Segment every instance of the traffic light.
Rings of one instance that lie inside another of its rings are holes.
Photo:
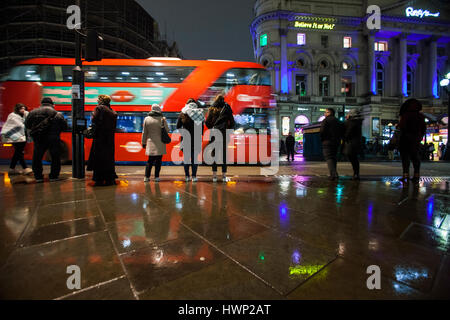
[[[93,30],[88,30],[86,40],[86,51],[85,60],[88,61],[100,61],[102,58],[102,54],[100,50],[100,49],[103,45],[103,38],[98,35],[97,31]]]
[[[343,122],[345,119],[345,113],[343,112],[338,112],[338,117],[339,121]]]

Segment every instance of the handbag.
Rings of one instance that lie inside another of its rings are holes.
[[[56,118],[57,114],[56,112],[54,115],[51,115],[47,117],[43,120],[37,124],[33,126],[30,130],[30,133],[31,137],[35,138],[40,136],[45,135],[50,128],[51,126],[51,122]]]
[[[89,139],[93,139],[95,134],[95,127],[91,125],[91,126],[88,127],[85,132],[85,137]]]
[[[161,121],[161,139],[164,144],[169,144],[171,141],[171,139],[166,129],[165,130],[164,121],[164,117]]]

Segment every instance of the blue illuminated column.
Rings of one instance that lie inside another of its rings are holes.
[[[430,90],[429,95],[430,97],[439,98],[438,93],[438,89],[437,68],[437,45],[436,40],[434,37],[430,40],[429,45],[429,71],[428,69],[429,74],[428,81]]]
[[[286,94],[289,92],[288,77],[287,55],[287,29],[284,29],[280,28],[279,30],[281,42],[281,71],[280,69],[281,77],[281,92]]]
[[[368,35],[368,76],[369,82],[368,84],[369,92],[375,95],[377,94],[376,89],[376,79],[375,64],[375,60],[374,45],[375,41],[374,36],[374,32],[370,31]]]
[[[405,97],[407,96],[407,43],[406,39],[407,35],[405,34],[401,34],[399,38],[399,60],[400,58],[399,65],[399,95]]]

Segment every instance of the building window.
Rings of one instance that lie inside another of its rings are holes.
[[[260,46],[262,47],[267,45],[267,34],[262,34],[260,37]]]
[[[353,97],[354,95],[354,84],[352,81],[352,77],[342,77],[341,80],[341,92],[343,96],[348,97]]]
[[[322,35],[321,38],[321,44],[323,48],[327,48],[328,46],[328,36],[324,35]]]
[[[306,37],[305,33],[297,33],[297,45],[305,45],[306,43]]]
[[[417,52],[417,46],[415,44],[413,45],[408,44],[407,47],[407,53],[411,55],[416,54]]]
[[[329,76],[324,75],[320,75],[319,78],[319,95],[322,96],[329,96]]]
[[[303,59],[298,59],[297,62],[297,67],[302,68],[304,68],[305,67],[305,63]]]
[[[408,65],[407,66],[407,95],[410,96],[412,95],[413,91],[414,80],[414,76],[412,68]]]
[[[296,95],[302,96],[306,96],[307,94],[307,84],[306,75],[297,75],[296,78]]]
[[[321,60],[323,61],[320,61],[319,65],[319,69],[327,69],[328,67],[328,62],[325,60]]]
[[[343,40],[343,47],[346,48],[351,48],[352,46],[352,40],[351,42],[352,38],[350,37],[344,37]]]
[[[379,62],[377,62],[376,65],[376,83],[377,95],[383,95],[384,91],[384,70],[383,65]]]
[[[375,42],[374,46],[374,50],[377,51],[388,51],[388,45],[387,41],[379,41]]]

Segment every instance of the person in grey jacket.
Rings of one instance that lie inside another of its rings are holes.
[[[155,182],[159,182],[160,180],[159,176],[162,163],[162,157],[166,152],[166,145],[162,142],[161,134],[162,124],[169,133],[169,128],[166,120],[163,116],[160,106],[157,104],[153,104],[151,111],[144,120],[141,144],[146,151],[146,155],[149,156],[148,161],[146,166],[144,182],[148,182],[149,181],[152,168],[155,164]]]
[[[49,150],[51,157],[51,171],[49,177],[51,182],[59,178],[61,167],[60,153],[61,155],[60,134],[61,132],[67,129],[68,125],[62,114],[54,109],[54,105],[51,98],[46,97],[42,99],[40,107],[31,111],[28,115],[25,121],[25,127],[30,130],[34,143],[32,166],[35,178],[37,182],[43,182],[43,176],[42,159],[46,151]],[[49,123],[43,132],[33,135],[33,129],[45,119],[49,119]]]
[[[331,108],[327,108],[325,112],[325,119],[321,122],[320,135],[322,143],[323,154],[328,166],[329,172],[330,173],[329,180],[335,180],[338,178],[337,167],[337,153],[341,138],[341,126],[338,120],[335,116],[335,111]]]

